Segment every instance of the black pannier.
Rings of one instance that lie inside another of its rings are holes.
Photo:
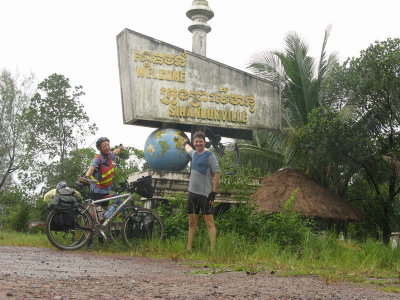
[[[152,198],[154,193],[154,189],[152,185],[152,180],[151,176],[147,176],[138,179],[135,184],[135,192],[141,196],[145,198]]]
[[[64,188],[57,191],[55,196],[54,196],[52,201],[49,205],[49,209],[55,211],[55,215],[50,224],[50,229],[54,231],[64,231],[73,229],[77,226],[76,216],[79,210],[78,202],[74,194],[75,194],[74,190],[68,188]]]
[[[134,237],[137,238],[141,237],[142,233],[142,229],[141,216],[134,214],[129,217],[129,220],[127,224],[128,228],[127,229],[127,235],[132,238]]]
[[[146,213],[144,214],[140,212],[138,214],[134,214],[129,217],[130,219],[128,222],[128,236],[133,237],[139,238],[140,237],[146,237],[150,236],[154,225],[154,216],[151,214]]]
[[[146,234],[150,234],[153,228],[154,222],[154,216],[151,214],[146,214],[142,219],[143,229]]]

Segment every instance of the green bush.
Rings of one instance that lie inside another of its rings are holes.
[[[33,206],[32,208],[30,216],[31,219],[38,219],[44,221],[46,220],[48,203],[44,201],[42,197],[40,199],[36,201],[34,208]]]
[[[314,235],[312,233],[312,228],[313,224],[307,219],[303,219],[298,215],[293,213],[284,212],[271,215],[267,218],[265,225],[262,229],[264,236],[269,236],[273,240],[283,249],[296,251],[303,247],[304,242]]]
[[[237,233],[244,236],[248,239],[254,242],[265,241],[272,241],[278,245],[281,249],[296,251],[303,247],[305,242],[314,236],[312,232],[314,225],[312,221],[300,217],[296,212],[291,210],[289,206],[283,212],[269,215],[262,212],[257,212],[251,205],[243,204],[234,207],[217,219],[217,231],[226,233],[231,232]]]
[[[182,194],[176,194],[175,196],[168,199],[159,204],[156,210],[157,214],[163,219],[164,227],[164,233],[166,238],[173,238],[186,237],[188,225],[187,217],[186,202],[186,196]]]
[[[291,208],[295,195],[292,195],[286,204],[284,211],[280,213],[269,215],[262,212],[258,212],[249,204],[237,204],[224,213],[215,217],[216,225],[218,233],[225,235],[231,233],[244,239],[250,243],[256,243],[264,241],[273,241],[281,250],[291,250],[296,251],[304,247],[305,243],[315,236],[312,232],[314,224],[310,221],[302,218],[294,211]],[[160,203],[156,210],[163,220],[165,229],[165,236],[168,238],[186,238],[187,232],[187,226],[186,195],[178,194],[173,198],[169,199]],[[203,233],[207,238],[206,229],[199,224],[199,235]]]
[[[31,206],[25,203],[21,203],[13,207],[9,208],[8,213],[5,220],[6,222],[6,227],[8,227],[13,230],[22,232],[27,231],[28,227],[28,223],[29,219]]]
[[[233,151],[228,151],[225,155],[219,158],[220,160],[221,171],[222,175],[220,181],[220,185],[219,189],[222,193],[226,193],[231,194],[235,196],[235,200],[240,201],[247,201],[249,197],[254,191],[253,189],[254,179],[260,177],[260,170],[252,167],[251,164],[238,165],[233,162],[232,155],[234,154]]]
[[[26,231],[28,227],[28,220],[29,222],[31,212],[34,208],[34,206],[29,204],[29,196],[22,191],[15,187],[8,190],[0,195],[0,203],[5,209],[5,214],[1,216],[1,222],[4,226],[6,228],[17,231]]]
[[[253,208],[247,204],[240,205],[236,205],[230,209],[225,213],[221,215],[216,218],[217,231],[226,233],[231,232],[237,233],[241,235],[246,236],[250,239],[254,239],[257,238],[260,232],[259,230],[262,225],[261,215],[255,213]]]

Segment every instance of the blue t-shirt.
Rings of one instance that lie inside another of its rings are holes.
[[[195,150],[188,153],[192,160],[191,163],[191,169],[189,185],[188,191],[194,193],[202,195],[209,195],[212,190],[212,185],[214,174],[220,172],[219,164],[216,155],[212,152],[206,149],[203,153],[199,153]]]
[[[100,164],[101,164],[99,157],[95,157],[92,162],[91,167],[92,165],[95,169],[93,175],[98,181],[102,181],[101,172]],[[100,188],[94,183],[90,183],[90,188],[93,193],[108,194],[109,194],[112,188],[112,185],[109,186],[105,188]],[[100,153],[102,160],[103,164],[107,167],[109,166],[110,160],[114,160],[115,156],[115,152],[110,152],[110,157],[106,158],[103,154]]]

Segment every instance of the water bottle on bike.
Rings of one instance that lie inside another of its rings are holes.
[[[113,204],[104,214],[104,216],[103,214],[104,219],[108,219],[115,211],[117,207],[121,202],[121,200],[119,197]]]

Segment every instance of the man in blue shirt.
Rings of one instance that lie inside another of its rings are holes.
[[[195,150],[191,147],[189,141],[184,141],[185,150],[191,158],[191,168],[188,192],[189,192],[187,207],[188,211],[188,218],[189,226],[188,233],[187,250],[191,250],[194,236],[197,230],[198,216],[201,210],[208,229],[210,241],[210,247],[212,251],[215,247],[216,235],[216,230],[213,215],[212,204],[218,191],[218,187],[220,178],[220,170],[218,161],[214,153],[205,148],[205,134],[199,131],[194,133],[193,138],[193,145]]]

